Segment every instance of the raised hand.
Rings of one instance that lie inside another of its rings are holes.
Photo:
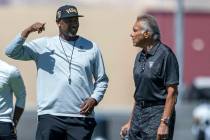
[[[47,23],[43,23],[37,22],[33,24],[24,30],[21,35],[23,38],[27,38],[30,33],[34,32],[38,31],[36,32],[40,33],[45,30],[45,24]]]

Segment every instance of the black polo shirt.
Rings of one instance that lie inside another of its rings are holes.
[[[179,68],[178,63],[176,57],[170,48],[160,42],[158,42],[146,55],[144,51],[142,51],[137,54],[135,62],[133,71],[134,79],[136,89],[134,95],[135,101],[155,101],[162,100],[166,99],[167,91],[166,92],[166,87],[170,85],[178,85],[179,83]]]

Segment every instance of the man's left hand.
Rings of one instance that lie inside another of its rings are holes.
[[[81,108],[80,113],[87,116],[88,115],[89,115],[97,104],[97,101],[93,98],[87,98],[81,106]]]
[[[161,123],[158,129],[157,134],[157,140],[167,140],[168,139],[168,135],[169,131],[168,125],[165,124],[161,122]]]

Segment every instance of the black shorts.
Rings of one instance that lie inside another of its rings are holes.
[[[91,140],[91,137],[94,129],[96,125],[96,122],[94,118],[76,117],[65,117],[61,116],[45,115],[41,115],[39,116],[38,117],[38,123],[36,136],[36,140]]]
[[[0,140],[17,140],[17,137],[15,133],[14,132],[14,128],[12,124],[13,123],[5,122],[0,122]]]

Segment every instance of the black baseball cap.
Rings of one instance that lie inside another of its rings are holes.
[[[64,18],[79,17],[85,17],[83,15],[79,15],[76,7],[72,5],[63,5],[65,6],[61,6],[60,9],[59,7],[56,13],[56,21],[60,21],[59,20]]]

